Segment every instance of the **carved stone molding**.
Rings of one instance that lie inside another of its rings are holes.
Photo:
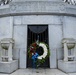
[[[0,16],[4,16],[17,15],[30,15],[31,14],[35,15],[42,14],[40,15],[44,14],[48,15],[52,14],[59,15],[65,15],[76,16],[76,6],[75,5],[71,5],[63,2],[64,1],[60,2],[48,1],[27,1],[23,2],[11,2],[10,1],[9,6],[7,5],[1,6],[6,8],[1,8],[0,11]],[[7,9],[6,6],[8,6],[8,7]]]
[[[62,2],[51,2],[45,1],[47,2],[41,1],[43,2],[39,1],[38,2],[34,1],[33,2],[31,1],[32,2],[29,1],[25,2],[24,3],[22,2],[15,3],[15,2],[10,4],[10,11],[13,12],[11,11],[15,12],[19,12],[17,13],[21,12],[26,11],[26,13],[31,12],[56,12],[65,11],[64,7],[64,3]]]

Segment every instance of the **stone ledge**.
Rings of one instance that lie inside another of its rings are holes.
[[[18,69],[18,60],[14,60],[10,62],[0,62],[0,72],[3,73],[11,73],[16,70]]]
[[[62,60],[58,60],[58,69],[59,69],[67,73],[76,72],[76,61],[72,61],[66,62]]]

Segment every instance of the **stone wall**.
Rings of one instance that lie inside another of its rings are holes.
[[[27,56],[27,26],[30,25],[38,24],[39,26],[39,24],[46,25],[46,24],[48,25],[49,35],[49,45],[51,53],[50,60],[50,68],[57,68],[57,60],[59,59],[63,59],[63,51],[61,42],[62,38],[66,37],[65,38],[69,37],[67,38],[72,38],[76,39],[76,24],[75,26],[76,22],[76,18],[74,17],[64,16],[48,15],[23,15],[24,16],[19,16],[5,17],[1,17],[0,20],[0,40],[4,38],[14,38],[15,42],[15,44],[13,52],[13,57],[14,59],[18,59],[19,61],[19,67],[22,68],[26,68]]]
[[[76,39],[76,24],[75,26],[76,22],[76,6],[65,3],[61,0],[12,0],[8,5],[2,6],[0,8],[0,40],[4,38],[13,38],[15,40],[15,44],[13,52],[13,59],[18,59],[19,61],[19,68],[26,68],[27,62],[26,64],[27,60],[27,29],[28,25],[40,24],[45,25],[47,24],[48,25],[49,35],[49,45],[51,54],[50,59],[50,68],[57,68],[57,60],[59,59],[63,59],[63,51],[61,42],[62,38],[72,38]]]
[[[72,38],[76,39],[76,17],[64,16],[63,23],[63,28],[64,38]]]
[[[12,38],[12,35],[13,31],[12,33],[13,29],[13,17],[4,17],[0,18],[0,40],[4,38]]]
[[[57,61],[56,60],[57,56],[56,53],[57,55],[57,50],[60,50],[61,49],[61,45],[62,33],[62,28],[61,17],[57,16],[53,16],[45,15],[46,16],[42,15],[41,16],[39,15],[32,15],[28,16],[14,16],[14,39],[16,40],[15,47],[16,48],[20,50],[20,68],[25,68],[26,66],[26,64],[27,60],[26,62],[27,54],[27,26],[29,25],[33,25],[37,24],[40,25],[38,24],[42,25],[40,24],[45,25],[47,24],[49,29],[49,44],[51,52],[50,63],[50,68],[56,68],[57,66]]]
[[[27,64],[23,62],[26,62],[26,58],[28,58],[24,56],[26,55],[27,57],[26,51],[27,53],[27,40],[26,42],[25,37],[26,39],[28,38],[24,36],[27,36],[27,25],[31,24],[29,25],[39,24],[37,25],[41,24],[43,25],[48,24],[49,32],[49,44],[51,52],[50,63],[50,68],[57,68],[57,60],[59,59],[63,59],[63,53],[61,41],[63,37],[68,38],[66,37],[71,37],[76,39],[75,34],[74,36],[75,32],[75,27],[76,29],[75,24],[75,17],[58,16],[53,16],[49,15],[51,16],[47,15],[46,16],[42,15],[41,16],[39,15],[32,15],[28,16],[14,16],[14,31],[15,35],[14,33],[14,38],[16,41],[15,48],[19,48],[20,50],[20,68],[25,68],[24,65],[25,65]],[[70,18],[72,20],[70,20],[66,18]],[[21,40],[22,38],[22,42]],[[23,67],[22,66],[23,64]]]

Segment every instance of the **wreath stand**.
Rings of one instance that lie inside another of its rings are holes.
[[[32,60],[32,68],[36,69],[36,68],[41,65],[39,64],[43,64],[45,61],[45,60],[49,54],[49,50],[48,45],[43,42],[39,42],[39,37],[38,35],[38,40],[36,42],[32,43],[28,49],[29,56]],[[36,51],[37,49],[38,48],[41,47],[43,49],[43,53],[41,55],[37,53],[39,52]]]

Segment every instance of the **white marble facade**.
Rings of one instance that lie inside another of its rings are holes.
[[[76,26],[75,28],[76,20],[75,22],[76,18],[74,17],[69,17],[63,16],[65,17],[59,16],[53,16],[49,15],[51,16],[47,15],[46,16],[44,15],[32,15],[28,16],[20,16],[8,17],[4,17],[0,19],[1,22],[0,27],[0,36],[1,40],[3,38],[8,38],[6,37],[13,38],[15,41],[15,46],[13,51],[14,59],[19,59],[19,63],[20,61],[19,66],[21,68],[26,68],[27,63],[26,65],[27,59],[26,61],[27,57],[27,34],[28,36],[27,31],[27,27],[30,23],[30,25],[35,24],[39,24],[37,25],[41,24],[45,25],[46,24],[48,25],[49,37],[49,45],[51,53],[50,60],[50,68],[57,68],[57,61],[58,59],[62,59],[63,58],[63,54],[62,49],[61,41],[63,37],[71,37],[75,39],[76,38],[75,34],[76,30],[75,31]],[[5,29],[3,28],[4,26],[5,28]],[[5,24],[4,22],[5,20]]]
[[[12,2],[9,7],[7,8],[7,10],[4,10],[4,9],[6,9],[6,8],[3,9],[3,11],[1,7],[2,12],[0,11],[0,15],[1,17],[0,17],[0,40],[4,38],[13,38],[15,40],[15,45],[13,50],[13,59],[18,59],[19,60],[19,68],[28,68],[26,67],[27,66],[27,36],[28,34],[27,34],[27,27],[28,27],[28,25],[35,25],[36,24],[36,25],[39,25],[40,24],[40,25],[46,25],[47,24],[48,25],[48,33],[49,33],[49,47],[50,47],[50,52],[51,52],[51,55],[50,55],[50,61],[49,61],[50,62],[50,68],[57,68],[58,65],[58,60],[63,59],[63,49],[62,49],[62,44],[61,41],[63,38],[73,38],[76,39],[76,17],[75,16],[76,16],[76,10],[75,10],[75,7],[73,6],[71,7],[70,5],[66,6],[67,4],[62,1],[62,0],[48,0],[48,1],[56,1],[55,3],[51,4],[51,2],[46,2],[46,0],[40,0],[40,1],[38,0],[37,1],[39,1],[38,3],[36,3],[36,0],[32,0],[33,1],[33,4],[31,3],[31,0],[28,1],[26,0],[26,2],[25,3],[23,2],[23,4],[20,3],[16,4],[17,3],[17,1],[24,1],[24,0],[12,0]],[[33,6],[37,4],[36,8]],[[22,9],[23,5],[25,5],[25,7]],[[45,5],[42,6],[43,3],[45,3]],[[30,8],[30,6],[34,7],[34,8]],[[39,8],[39,5],[40,5],[40,7],[42,7],[42,8]],[[40,3],[40,1],[42,1],[42,2]],[[61,2],[58,4],[58,2]],[[43,1],[45,1],[45,2],[43,2]],[[16,1],[16,3],[15,2]],[[57,1],[59,1],[57,2]],[[62,4],[61,3],[62,2]],[[29,4],[27,5],[27,4]],[[30,4],[32,4],[30,5]],[[60,5],[62,5],[60,6]],[[45,6],[47,6],[45,7]],[[9,8],[10,7],[10,9]],[[36,9],[36,8],[38,8]],[[72,8],[74,8],[72,9]],[[68,14],[68,16],[67,15]],[[72,14],[74,14],[72,15]],[[35,1],[35,2],[34,1]],[[57,2],[57,3],[56,2]],[[48,3],[49,3],[49,4]],[[66,4],[66,5],[65,4]],[[20,6],[20,7],[19,6]],[[42,9],[43,8],[43,9]],[[10,10],[10,11],[9,11]],[[5,12],[4,12],[5,11]],[[68,11],[68,12],[67,12]],[[3,13],[2,12],[3,12]],[[74,16],[75,15],[75,16]]]
[[[40,25],[38,24],[46,25],[47,23],[49,30],[49,39],[50,37],[49,42],[51,52],[50,63],[51,61],[50,68],[56,68],[57,66],[56,55],[56,51],[57,49],[61,49],[61,42],[60,44],[62,37],[62,30],[61,17],[55,16],[48,16],[50,15],[44,16],[39,16],[33,15],[31,16],[15,16],[14,19],[14,29],[15,33],[14,31],[15,35],[14,33],[14,38],[16,41],[15,48],[19,48],[20,50],[20,68],[25,68],[26,67],[26,63],[23,62],[28,62],[26,60],[27,56],[26,51],[27,53],[27,34],[28,36],[27,31],[27,26],[31,24],[31,25],[36,24]],[[26,54],[26,58],[25,56]],[[54,31],[55,30],[57,31]],[[20,40],[21,39],[23,40]]]

